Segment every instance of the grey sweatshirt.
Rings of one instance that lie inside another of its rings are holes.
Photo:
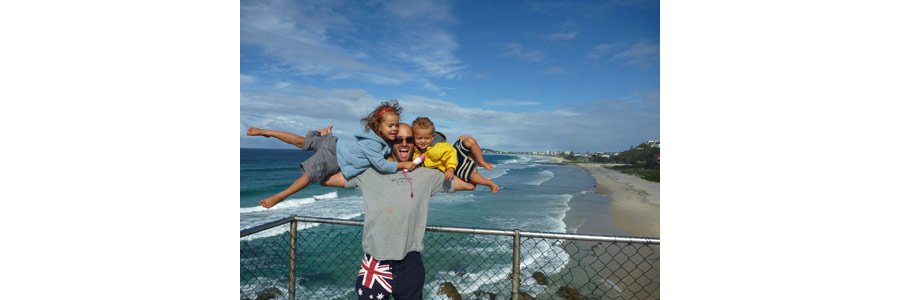
[[[423,241],[428,211],[428,203],[431,197],[438,192],[453,192],[452,181],[445,181],[443,173],[435,169],[420,167],[408,174],[412,181],[413,197],[410,197],[410,184],[402,172],[384,174],[370,168],[347,182],[346,187],[361,187],[364,200],[364,223],[362,243],[363,250],[378,260],[399,260],[404,258],[407,252],[423,250]]]

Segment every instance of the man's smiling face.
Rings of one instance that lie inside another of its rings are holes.
[[[400,162],[411,161],[412,152],[414,145],[414,140],[411,126],[404,123],[400,123],[398,131],[396,137],[392,145],[392,154],[396,161]]]

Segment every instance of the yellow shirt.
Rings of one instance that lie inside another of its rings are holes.
[[[440,142],[429,147],[425,153],[425,159],[423,166],[430,168],[435,168],[443,172],[450,168],[456,169],[458,165],[457,154],[453,146],[446,142]],[[421,153],[416,146],[414,149],[414,158],[419,156]]]

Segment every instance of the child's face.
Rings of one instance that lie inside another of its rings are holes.
[[[434,136],[434,132],[433,128],[428,129],[422,128],[413,128],[413,135],[415,139],[415,144],[419,151],[423,152],[431,145]]]
[[[394,113],[385,113],[382,117],[381,121],[378,127],[378,132],[381,137],[387,141],[390,141],[396,138],[399,126],[399,116]]]

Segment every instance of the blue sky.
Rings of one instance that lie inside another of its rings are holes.
[[[569,150],[578,151],[622,151],[647,140],[659,140],[659,48],[659,1],[342,1],[241,1],[241,147],[268,148],[288,147],[272,139],[244,136],[245,128],[252,126],[302,133],[334,123],[336,136],[347,139],[362,128],[358,121],[380,102],[396,98],[404,108],[402,120],[409,123],[417,116],[429,116],[446,135],[473,134],[485,148],[518,151]]]

